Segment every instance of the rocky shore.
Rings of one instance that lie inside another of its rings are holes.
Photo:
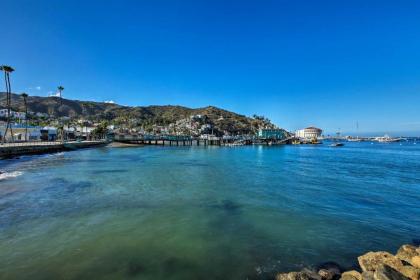
[[[333,263],[328,263],[320,267],[316,270],[312,270],[306,269],[299,272],[280,273],[276,276],[276,280],[363,280],[420,280],[420,248],[412,245],[402,245],[395,255],[384,251],[374,252],[370,252],[358,257],[358,262],[361,270],[342,271],[340,267]]]

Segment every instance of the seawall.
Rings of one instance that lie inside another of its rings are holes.
[[[44,142],[12,143],[0,144],[0,158],[6,158],[19,156],[24,155],[28,155],[50,153],[80,149],[107,145],[109,143],[105,141],[89,141],[79,142],[76,141],[72,142]]]

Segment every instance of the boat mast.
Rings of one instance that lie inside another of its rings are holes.
[[[359,124],[357,120],[356,122],[356,127],[357,139],[359,139],[358,130],[359,132]]]

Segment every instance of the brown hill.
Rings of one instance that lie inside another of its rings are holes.
[[[51,118],[66,117],[73,119],[79,119],[81,118],[96,121],[106,120],[112,123],[119,124],[129,124],[133,126],[167,125],[188,117],[192,115],[201,115],[205,117],[207,122],[213,125],[215,129],[232,133],[254,133],[259,127],[268,126],[273,126],[268,119],[257,117],[252,118],[212,106],[194,109],[181,106],[165,105],[167,106],[139,106],[133,107],[101,102],[84,101],[64,99],[61,100],[57,97],[49,97],[29,96],[27,100],[28,107],[28,111],[47,114],[51,116]],[[12,94],[12,109],[16,111],[24,111],[24,106],[23,99],[20,95]],[[0,107],[5,108],[6,104],[6,93],[0,93]]]

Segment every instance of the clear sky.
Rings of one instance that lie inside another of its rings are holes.
[[[327,132],[354,132],[358,121],[360,133],[377,131],[398,134],[402,132],[420,133],[420,1],[371,1],[367,0],[335,1],[294,0],[254,1],[207,1],[193,0],[189,1],[93,0],[0,0],[2,27],[0,31],[0,64],[13,65],[12,88],[15,92],[27,91],[31,95],[45,96],[54,92],[57,85],[65,86],[64,97],[72,99],[103,101],[110,100],[126,105],[174,104],[195,107],[213,105],[247,115],[260,114],[272,119],[279,126],[292,130],[312,125],[319,126]]]

